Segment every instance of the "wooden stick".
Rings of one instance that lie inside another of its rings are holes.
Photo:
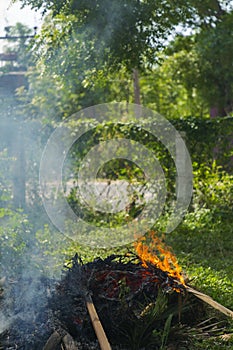
[[[229,317],[233,318],[233,311],[225,307],[211,298],[211,297],[192,288],[188,286],[186,286],[186,290],[190,293],[191,293],[197,297],[210,305],[216,309]]]
[[[91,320],[92,324],[99,342],[99,343],[101,350],[111,350],[111,347],[109,343],[103,328],[98,316],[98,315],[91,297],[89,294],[86,297],[86,304]]]

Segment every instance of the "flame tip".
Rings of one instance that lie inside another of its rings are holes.
[[[182,275],[182,270],[178,263],[176,256],[169,250],[170,248],[165,245],[164,241],[164,234],[161,239],[156,235],[156,231],[151,230],[148,234],[151,241],[151,245],[150,246],[146,244],[146,237],[142,236],[134,245],[136,252],[140,259],[143,267],[148,268],[148,263],[149,263],[162,270],[168,273],[168,275],[172,277],[177,279],[181,284],[185,285],[184,279]]]

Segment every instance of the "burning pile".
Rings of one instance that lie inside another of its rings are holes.
[[[1,335],[3,345],[1,349],[9,350],[18,349],[49,349],[50,344],[45,345],[47,339],[56,331],[61,340],[66,335],[70,336],[79,343],[78,349],[85,348],[84,344],[88,343],[87,348],[91,348],[90,341],[95,342],[96,338],[87,308],[87,299],[92,298],[100,320],[106,333],[112,344],[119,342],[124,344],[124,335],[126,327],[133,329],[137,323],[143,324],[150,312],[155,306],[159,299],[164,298],[164,304],[161,308],[161,315],[168,303],[173,303],[178,308],[178,297],[185,294],[185,288],[180,269],[174,256],[165,248],[160,240],[152,232],[153,250],[149,249],[144,238],[140,239],[135,246],[136,253],[129,252],[125,255],[112,255],[104,259],[98,258],[91,262],[83,264],[77,254],[72,260],[72,264],[65,273],[63,278],[52,291],[51,281],[43,281],[43,295],[52,293],[48,300],[33,318],[31,322],[27,322],[16,315],[12,318],[10,328]],[[17,293],[16,289],[20,289],[26,283],[30,289],[30,282],[23,280],[11,286],[11,293]],[[162,321],[157,319],[157,328],[163,325]],[[153,321],[146,333],[152,333]],[[63,349],[59,343],[57,349]],[[24,326],[24,332],[20,331]]]
[[[161,344],[161,338],[164,342],[164,329],[172,322],[177,322],[180,316],[182,300],[186,299],[188,287],[184,283],[180,268],[175,257],[152,232],[151,236],[152,244],[148,245],[145,238],[141,238],[135,245],[135,252],[129,252],[124,255],[111,255],[104,259],[98,258],[91,262],[84,264],[78,255],[74,255],[70,266],[59,283],[44,279],[39,288],[41,305],[37,312],[31,312],[31,320],[22,318],[23,311],[14,306],[15,313],[11,320],[11,324],[0,336],[0,349],[9,350],[19,349],[28,350],[65,350],[100,349],[96,339],[97,335],[101,349],[111,349],[108,339],[112,345],[112,349],[157,349]],[[10,293],[15,295],[21,289],[30,287],[30,281],[21,280],[11,286]],[[197,311],[197,305],[193,304],[193,310],[189,311],[189,318],[194,316]],[[27,308],[32,310],[37,301],[33,299]],[[101,347],[101,339],[107,345]],[[102,334],[99,338],[97,326]],[[13,307],[8,303],[7,308]],[[104,341],[105,332],[107,336]]]

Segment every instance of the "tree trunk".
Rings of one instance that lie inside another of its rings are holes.
[[[210,109],[210,117],[212,118],[221,117],[225,117],[227,115],[225,110],[224,108],[220,108],[216,106],[212,106]]]
[[[15,164],[13,178],[13,199],[14,207],[16,208],[20,208],[25,209],[25,202],[26,202],[25,198],[26,194],[25,163],[25,158],[24,139],[23,130],[22,132],[20,125],[18,129],[17,127],[16,135],[13,148],[14,148]]]
[[[135,67],[135,69],[133,69],[133,76],[134,92],[134,102],[135,104],[139,104],[139,105],[141,104],[140,99],[140,93],[139,76],[138,71]]]

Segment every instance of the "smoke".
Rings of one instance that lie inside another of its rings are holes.
[[[1,132],[0,145],[0,279],[5,276],[5,281],[0,288],[0,343],[5,331],[11,328],[12,332],[10,340],[13,345],[13,335],[15,336],[15,340],[22,344],[30,342],[26,337],[35,333],[35,329],[41,327],[43,319],[37,317],[46,307],[47,302],[53,283],[60,277],[64,260],[64,255],[61,251],[68,244],[61,235],[52,227],[41,202],[39,191],[39,164],[45,142],[40,135],[46,135],[48,131],[41,123],[30,120],[30,115],[22,115],[22,110],[13,93],[5,90],[1,96],[2,102],[0,114],[0,128]]]
[[[0,334],[4,332],[10,325],[11,321],[12,320],[7,317],[3,315],[5,314],[0,313]]]

